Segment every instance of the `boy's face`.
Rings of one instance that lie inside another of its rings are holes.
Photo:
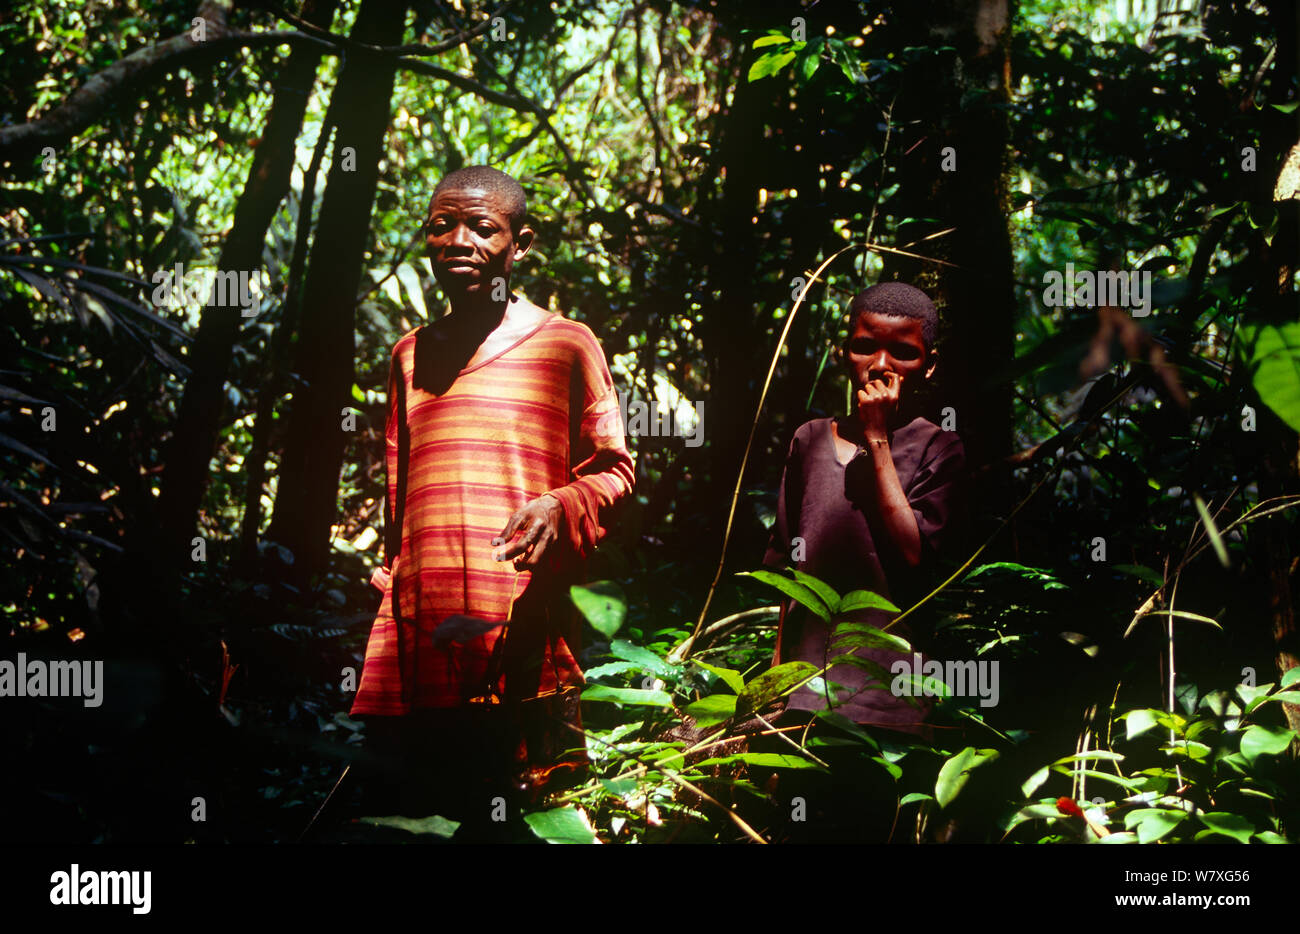
[[[916,385],[917,381],[930,378],[934,371],[936,353],[927,349],[923,336],[923,323],[918,319],[899,316],[890,316],[868,311],[857,315],[845,346],[846,357],[855,392],[863,388],[872,380],[883,380],[886,373],[893,372],[903,377],[903,390]]]
[[[463,189],[443,189],[433,199],[423,230],[428,255],[436,279],[450,298],[477,295],[490,296],[495,278],[502,277],[508,284],[512,265],[526,255],[533,239],[533,231],[525,225],[517,234],[512,232],[507,204],[501,195],[476,188]]]

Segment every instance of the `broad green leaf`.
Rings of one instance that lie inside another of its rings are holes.
[[[735,716],[738,721],[745,721],[768,704],[792,690],[816,674],[819,669],[808,662],[793,661],[779,665],[751,680],[740,694],[737,703]]]
[[[940,807],[945,808],[954,800],[968,781],[971,770],[997,758],[999,754],[997,750],[966,747],[946,761],[940,769],[936,782],[935,797]]]
[[[1241,737],[1240,752],[1251,765],[1259,755],[1276,755],[1285,751],[1296,735],[1293,730],[1286,728],[1275,728],[1256,724],[1247,728]]]
[[[698,727],[707,728],[726,721],[735,714],[737,695],[719,694],[705,697],[688,705],[684,709],[684,713],[694,718]]]
[[[672,707],[671,697],[663,691],[614,687],[605,685],[589,685],[581,694],[582,701],[596,701],[664,707]]]
[[[1254,835],[1255,839],[1262,843],[1269,844],[1285,844],[1289,842],[1286,838],[1273,831],[1262,831]]]
[[[919,801],[933,800],[933,796],[927,794],[914,792],[906,795],[899,801],[899,807]]]
[[[570,597],[575,606],[597,632],[611,639],[623,624],[627,613],[627,602],[621,587],[614,581],[601,581],[582,585],[574,585],[570,587]]]
[[[775,588],[813,612],[822,619],[829,622],[831,618],[831,610],[825,601],[808,585],[771,571],[760,570],[751,572],[740,572],[738,576],[748,576]]]
[[[1021,791],[1025,798],[1029,798],[1046,781],[1050,774],[1050,767],[1044,766],[1031,775],[1021,786]]]
[[[1277,702],[1293,704],[1300,704],[1300,691],[1281,691],[1277,693],[1253,699],[1246,707],[1245,713],[1249,714],[1262,705],[1269,702]]]
[[[791,568],[790,572],[796,581],[803,584],[816,593],[826,607],[832,609],[838,606],[841,598],[837,591],[824,582],[812,575],[797,569]]]
[[[905,653],[913,651],[911,645],[904,639],[871,626],[859,623],[843,623],[836,627],[831,638],[832,651],[837,652],[849,651],[859,648],[883,648]]]
[[[1123,761],[1124,756],[1115,752],[1103,750],[1091,750],[1091,751],[1062,758],[1053,763],[1053,765],[1065,765],[1070,763],[1088,761],[1098,759],[1103,759],[1111,761]]]
[[[615,640],[611,643],[609,651],[611,655],[633,663],[661,677],[675,677],[679,674],[679,670],[649,650],[623,640]]]
[[[1242,843],[1249,843],[1251,836],[1255,833],[1256,829],[1252,823],[1244,817],[1236,814],[1225,812],[1210,812],[1200,814],[1199,818],[1209,829],[1215,833],[1230,837]],[[1203,836],[1203,832],[1197,834],[1197,840]]]
[[[708,759],[696,764],[696,768],[712,765],[740,762],[750,765],[769,768],[789,768],[826,770],[815,762],[797,755],[772,753],[740,753],[732,755]]]
[[[639,669],[639,666],[627,661],[617,661],[600,665],[586,670],[584,673],[587,679],[593,679],[623,673],[629,670]]]
[[[817,718],[853,736],[861,742],[865,743],[873,749],[878,750],[880,747],[877,741],[859,725],[837,711],[824,709],[816,712]]]
[[[835,607],[834,612],[838,615],[865,609],[878,609],[890,612],[901,612],[900,608],[895,605],[885,598],[873,592],[864,590],[857,590],[846,594]]]
[[[597,837],[573,804],[563,807],[524,815],[524,819],[534,834],[549,844],[592,844],[598,842]]]
[[[1249,365],[1253,374],[1253,384],[1262,401],[1267,405],[1294,430],[1300,431],[1300,322],[1290,322],[1281,326],[1267,325],[1243,326],[1243,343],[1249,350]]]
[[[1290,114],[1294,112],[1300,104],[1300,102],[1294,101],[1285,103],[1269,105],[1277,110],[1285,114]]]
[[[1198,493],[1194,497],[1194,503],[1200,517],[1201,521],[1205,528],[1217,557],[1222,566],[1226,568],[1230,566],[1230,559],[1225,545],[1206,504]]]
[[[776,45],[786,44],[793,41],[786,34],[770,34],[759,38],[750,46],[755,49]]]
[[[1126,720],[1126,738],[1130,740],[1157,725],[1157,715],[1161,712],[1150,709],[1138,709],[1129,711],[1118,718]]]
[[[361,823],[377,826],[389,827],[406,831],[412,834],[433,836],[450,840],[462,822],[455,821],[436,815],[418,819],[397,815],[399,816],[363,817],[359,819]]]
[[[767,77],[776,73],[793,61],[797,53],[793,51],[783,51],[764,54],[754,62],[748,73],[748,81],[752,82]]]
[[[1186,811],[1162,808],[1141,808],[1129,812],[1125,817],[1125,827],[1130,830],[1136,829],[1138,842],[1143,844],[1153,842],[1163,837],[1189,816]]]
[[[999,828],[1006,833],[1023,822],[1033,819],[1046,819],[1050,820],[1059,819],[1063,817],[1057,808],[1054,802],[1050,803],[1041,802],[1034,804],[1028,805],[1020,809],[999,824]]]
[[[1160,573],[1147,566],[1134,564],[1113,565],[1113,570],[1135,577],[1158,586],[1163,586],[1164,578]]]
[[[1296,666],[1286,671],[1282,676],[1279,682],[1279,688],[1286,688],[1300,680],[1300,666]]]
[[[743,690],[744,686],[743,676],[737,671],[708,664],[697,659],[690,659],[694,664],[718,676],[720,680],[738,694]]]
[[[366,400],[365,392],[361,390],[358,385],[354,383],[352,386],[351,391],[352,398],[359,403],[365,404]]]

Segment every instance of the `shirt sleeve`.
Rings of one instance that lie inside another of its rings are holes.
[[[384,515],[384,547],[383,566],[391,570],[394,559],[400,547],[402,530],[398,524],[396,513],[400,444],[400,420],[403,416],[404,386],[398,382],[405,379],[401,362],[403,342],[399,341],[391,354],[388,387],[388,412],[385,435],[386,439],[386,497]]]
[[[572,482],[547,492],[561,503],[566,517],[566,536],[573,552],[581,558],[587,557],[609,531],[613,512],[619,501],[631,494],[635,482],[634,461],[627,448],[618,397],[602,350],[590,328],[572,321],[579,329],[570,389],[570,407],[573,412],[570,459]]]
[[[931,442],[906,494],[914,514],[927,557],[932,558],[945,552],[960,534],[965,507],[965,463],[964,448],[959,436],[954,432],[942,432]]]

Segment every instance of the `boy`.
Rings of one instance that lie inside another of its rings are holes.
[[[960,437],[908,412],[917,386],[934,376],[937,315],[932,301],[918,288],[894,281],[870,287],[852,299],[849,311],[849,334],[843,349],[853,387],[853,408],[850,416],[809,421],[795,431],[780,489],[775,527],[763,563],[774,568],[791,565],[825,581],[842,595],[854,590],[871,590],[906,608],[917,596],[924,574],[952,536],[965,458]],[[823,677],[850,690],[828,702],[827,692],[803,687],[790,696],[784,722],[807,717],[829,706],[857,724],[926,736],[925,710],[890,692],[888,683],[865,686],[881,680],[858,666],[838,663]],[[831,626],[794,603],[783,608],[775,662],[803,660],[822,668],[836,652],[828,655]],[[862,648],[852,653],[888,669],[894,661],[911,657],[884,649]],[[853,619],[883,629],[894,615],[877,609],[856,613]],[[910,641],[910,631],[902,624],[886,630]]]

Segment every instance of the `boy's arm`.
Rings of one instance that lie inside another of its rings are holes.
[[[894,465],[887,427],[888,419],[898,406],[903,378],[897,373],[887,373],[885,381],[874,380],[858,392],[858,416],[864,435],[864,448],[869,455],[871,468],[869,472],[871,492],[868,500],[894,552],[907,567],[917,567],[921,563],[922,553],[921,533],[911,506],[903,489]]]

